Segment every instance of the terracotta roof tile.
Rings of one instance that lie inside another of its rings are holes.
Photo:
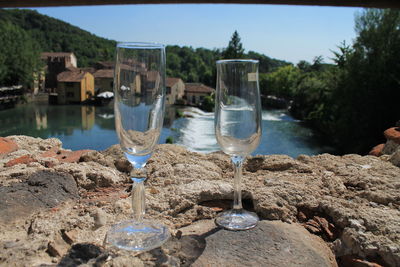
[[[92,75],[96,78],[113,78],[114,76],[114,70],[112,69],[102,69],[98,70]]]
[[[214,89],[203,84],[199,83],[185,83],[185,92],[198,93],[211,93],[215,91]]]
[[[174,85],[180,81],[178,80],[182,80],[180,78],[168,77],[166,79],[166,86],[168,87],[172,87]]]
[[[79,82],[83,79],[84,75],[88,72],[80,71],[64,71],[57,75],[57,81],[60,82]]]

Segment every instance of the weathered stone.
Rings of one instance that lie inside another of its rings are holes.
[[[39,171],[29,176],[26,181],[5,187],[0,187],[0,209],[0,222],[11,222],[20,218],[24,218],[41,208],[49,208],[54,207],[64,201],[70,199],[78,198],[78,189],[74,180],[73,177],[67,174],[62,174],[46,171]]]
[[[61,162],[70,163],[79,162],[80,159],[83,154],[94,151],[92,150],[85,150],[69,151],[60,149],[56,147],[53,147],[53,148],[41,154],[40,156],[45,158],[48,157],[54,158]]]
[[[384,131],[384,134],[387,140],[391,140],[397,143],[398,144],[400,144],[400,128],[398,127],[393,127]]]
[[[387,142],[386,142],[384,147],[382,151],[383,154],[387,154],[388,155],[393,154],[396,150],[400,148],[400,144],[399,144],[392,140],[387,140]]]
[[[316,234],[330,243],[335,254],[339,258],[351,255],[355,258],[379,263],[385,266],[400,266],[400,247],[398,243],[400,230],[400,201],[398,191],[400,187],[400,171],[389,160],[389,154],[380,157],[353,155],[336,156],[323,154],[315,156],[300,155],[296,160],[286,156],[264,156],[250,157],[243,170],[243,203],[245,208],[254,210],[262,219],[273,219],[290,222],[296,225],[299,221],[312,228]],[[131,218],[130,181],[128,175],[105,163],[115,164],[116,159],[125,159],[119,146],[114,146],[106,153],[90,152],[82,155],[77,163],[64,163],[46,167],[45,160],[57,160],[39,156],[51,147],[38,147],[47,140],[18,137],[24,148],[10,153],[0,161],[0,167],[8,161],[29,154],[39,162],[4,167],[0,172],[0,189],[11,193],[3,188],[24,185],[31,173],[45,168],[57,173],[70,173],[77,182],[82,195],[79,200],[68,201],[53,208],[30,208],[36,200],[29,200],[29,206],[21,200],[27,199],[18,189],[14,193],[19,205],[30,210],[23,215],[24,220],[0,225],[0,247],[9,247],[0,251],[0,257],[6,264],[13,263],[23,265],[36,266],[60,260],[60,255],[53,259],[46,252],[49,243],[62,233],[65,241],[72,243],[65,234],[72,230],[77,231],[73,243],[88,243],[98,246],[102,246],[105,235],[111,224]],[[174,145],[159,145],[147,163],[146,197],[148,217],[159,220],[168,225],[172,233],[199,220],[213,220],[218,212],[231,208],[233,195],[233,168],[228,155],[218,152],[205,155],[191,152]],[[168,244],[159,249],[143,254],[140,259],[131,255],[132,262],[151,266],[167,264],[184,266],[200,257],[206,241],[195,234],[184,233],[181,237],[175,235]],[[97,262],[111,267],[113,262],[125,262],[126,254],[117,252],[104,262],[102,254],[81,264],[91,265]],[[108,219],[97,227],[93,215],[99,207]],[[51,193],[51,197],[60,201],[57,193]],[[26,189],[26,195],[33,194]],[[39,190],[40,195],[46,193]],[[27,144],[32,144],[32,150]]]
[[[28,136],[20,135],[15,135],[6,137],[14,141],[18,144],[19,149],[30,151],[36,153],[48,150],[54,147],[56,147],[60,148],[62,144],[62,143],[59,139],[53,138],[44,139],[40,138],[36,138]]]
[[[101,209],[96,209],[92,216],[94,219],[94,226],[96,229],[101,227],[105,225],[106,225],[107,221],[107,213],[106,213]]]
[[[64,256],[62,255],[66,254],[69,248],[69,245],[58,235],[57,235],[54,241],[49,242],[48,245],[47,252],[48,252],[50,256],[57,257]]]
[[[76,181],[79,186],[86,189],[93,189],[96,187],[103,187],[110,186],[116,183],[128,182],[129,181],[128,177],[122,174],[116,170],[99,164],[95,162],[81,162],[80,164],[72,163],[65,163],[55,166],[54,169],[59,172],[68,173],[72,175]]]
[[[25,155],[20,157],[19,158],[13,159],[9,161],[5,164],[5,167],[11,167],[18,164],[27,164],[33,162],[37,162],[37,160],[33,158],[29,155]]]
[[[114,159],[111,157],[104,156],[103,154],[97,151],[92,150],[85,153],[84,152],[80,158],[80,161],[85,162],[91,162],[91,161],[99,163],[101,165],[109,167],[113,167],[114,166],[113,161],[114,163]]]
[[[2,157],[7,154],[11,152],[16,151],[18,148],[18,146],[16,142],[10,139],[2,137],[0,137],[0,157]]]
[[[323,240],[308,233],[301,226],[294,224],[288,224],[277,221],[260,221],[256,227],[250,230],[237,232],[220,229],[213,229],[203,234],[205,241],[205,249],[192,266],[311,266],[337,266],[334,256]]]
[[[396,166],[400,167],[400,147],[390,156],[389,161]]]
[[[133,167],[131,163],[127,160],[122,150],[121,149],[120,145],[117,144],[110,147],[102,152],[102,154],[106,157],[108,157],[114,159],[114,165],[116,169],[122,172],[130,173],[132,171]]]
[[[380,144],[376,146],[372,148],[372,149],[369,153],[369,155],[376,156],[378,157],[382,155],[383,154],[382,152],[383,148],[384,150],[385,144]]]
[[[63,234],[63,238],[68,244],[72,244],[76,242],[77,238],[78,232],[76,229],[73,229],[69,231],[64,231]]]

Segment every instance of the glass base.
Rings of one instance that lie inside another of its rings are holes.
[[[221,213],[216,217],[215,222],[218,226],[222,227],[229,230],[245,230],[250,229],[256,226],[259,219],[256,213],[247,211],[243,209],[233,209]]]
[[[113,225],[107,234],[106,239],[106,244],[114,246],[118,248],[127,250],[136,251],[147,251],[159,247],[169,239],[170,235],[168,228],[164,225],[155,222],[145,221],[138,222],[133,220],[129,220],[131,221],[126,221]]]

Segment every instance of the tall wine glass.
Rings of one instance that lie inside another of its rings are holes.
[[[259,145],[261,136],[261,109],[258,78],[258,60],[219,60],[217,63],[217,85],[215,107],[215,130],[217,141],[224,152],[231,156],[231,160],[234,166],[234,198],[233,209],[221,213],[215,220],[216,224],[230,230],[245,230],[256,226],[259,219],[255,213],[244,210],[242,206],[241,188],[242,166],[246,156],[252,152]]]
[[[118,43],[117,48],[114,81],[114,97],[115,125],[121,147],[126,157],[135,169],[141,170],[141,177],[133,177],[132,197],[133,219],[113,225],[107,234],[106,242],[119,248],[137,251],[146,251],[161,246],[169,237],[169,232],[167,227],[159,223],[142,219],[145,214],[145,197],[144,182],[146,177],[144,168],[158,141],[162,127],[165,102],[165,49],[163,45],[148,43]]]

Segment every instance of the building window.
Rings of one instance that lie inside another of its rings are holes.
[[[74,96],[74,92],[68,92],[67,91],[66,96],[69,97],[73,98]]]
[[[166,87],[166,94],[171,94],[171,87]]]
[[[67,82],[65,83],[66,87],[73,87],[74,83],[72,82]]]
[[[193,94],[192,99],[192,103],[196,103],[196,98]]]
[[[204,100],[204,96],[200,96],[200,101],[202,102]]]

